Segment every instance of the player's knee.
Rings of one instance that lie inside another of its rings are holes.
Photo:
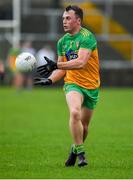
[[[70,113],[70,114],[72,118],[72,119],[77,120],[81,119],[80,118],[80,109],[76,108],[73,108]]]

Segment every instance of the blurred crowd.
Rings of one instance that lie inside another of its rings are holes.
[[[18,90],[20,90],[24,88],[30,90],[32,89],[33,85],[33,80],[35,73],[36,72],[29,72],[21,73],[16,70],[15,63],[16,58],[20,53],[24,52],[28,52],[32,54],[36,57],[37,61],[37,66],[39,66],[45,64],[44,56],[46,56],[53,60],[55,60],[56,55],[51,45],[45,45],[40,49],[38,51],[33,47],[32,42],[28,41],[27,41],[22,43],[17,47],[13,48],[13,47],[10,48],[8,53],[7,56],[6,60],[0,59],[0,86],[8,85],[12,86]]]

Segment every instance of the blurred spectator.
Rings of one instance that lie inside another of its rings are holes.
[[[16,48],[11,47],[9,50],[7,59],[8,61],[7,62],[8,66],[12,72],[15,72],[16,71],[15,64],[16,57],[21,53],[21,51],[20,47],[14,47]]]
[[[22,43],[21,46],[21,52],[28,52],[34,55],[35,55],[36,51],[33,47],[32,44],[32,42],[30,41],[26,41]]]
[[[4,84],[5,72],[5,67],[2,60],[0,60],[0,85],[3,85]]]
[[[38,51],[36,55],[36,57],[38,61],[37,66],[43,65],[47,62],[44,60],[44,56],[46,56],[50,59],[54,61],[55,61],[55,53],[53,49],[48,45],[45,46]]]
[[[22,88],[22,83],[23,79],[21,73],[17,72],[15,66],[15,62],[16,58],[21,52],[21,51],[20,47],[14,47],[16,48],[11,47],[9,50],[7,60],[7,64],[9,71],[10,79],[9,79],[15,88],[19,89]]]

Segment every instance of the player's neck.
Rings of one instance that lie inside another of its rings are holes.
[[[68,34],[70,34],[72,36],[80,32],[81,26],[78,27]]]

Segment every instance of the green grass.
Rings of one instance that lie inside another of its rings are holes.
[[[35,179],[40,178],[51,178],[55,179],[72,178],[79,179],[88,178],[100,178],[104,179],[115,178],[123,179],[133,178],[133,89],[102,89],[100,93],[100,99],[91,122],[89,132],[89,136],[85,143],[86,155],[89,161],[89,165],[83,168],[74,167],[68,168],[64,167],[64,162],[68,155],[69,147],[72,142],[68,125],[69,114],[67,108],[64,95],[61,89],[36,89],[32,91],[23,91],[19,93],[12,89],[2,88],[0,90],[0,178],[31,178]]]

